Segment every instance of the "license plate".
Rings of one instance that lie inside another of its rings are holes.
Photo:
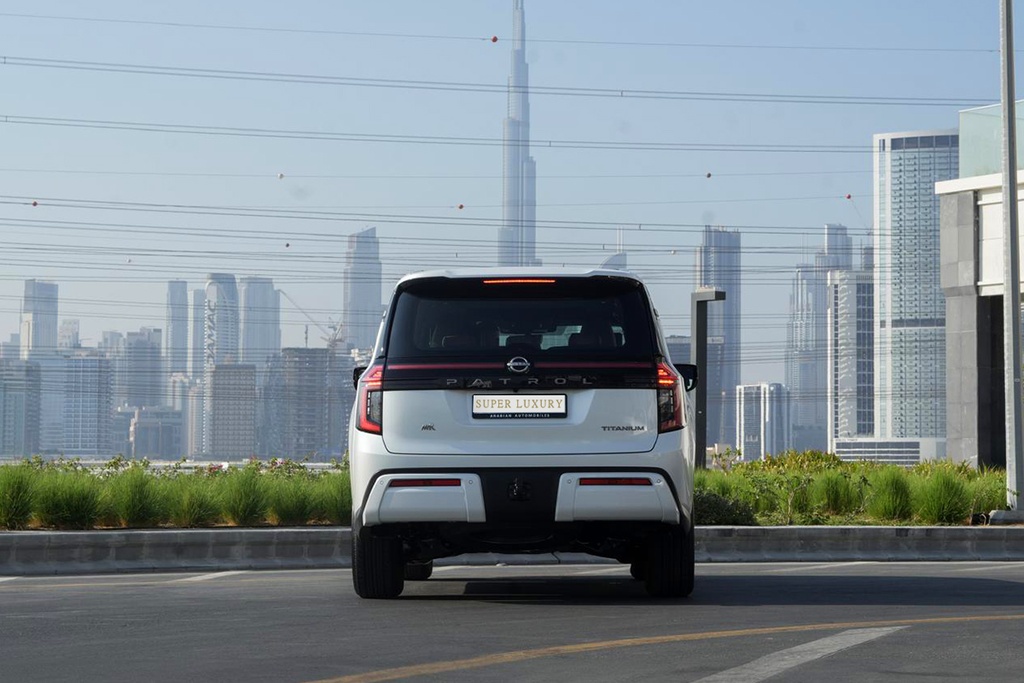
[[[472,414],[474,418],[491,419],[531,419],[564,418],[566,414],[566,395],[478,394],[473,396],[473,403]]]

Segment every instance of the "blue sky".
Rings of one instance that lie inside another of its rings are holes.
[[[16,331],[23,278],[41,277],[61,283],[61,318],[81,318],[85,344],[94,344],[104,331],[163,325],[165,280],[178,277],[198,288],[209,270],[270,276],[318,321],[340,318],[342,260],[346,235],[368,226],[379,228],[387,289],[401,274],[434,266],[493,264],[501,195],[501,129],[507,101],[500,88],[508,76],[512,0],[362,1],[75,2],[6,0],[0,7],[0,114],[9,118],[0,125],[0,335]],[[956,127],[959,108],[999,98],[998,0],[716,1],[526,0],[532,86],[605,90],[599,98],[536,93],[531,97],[534,152],[538,165],[538,254],[548,264],[597,265],[613,250],[619,225],[634,269],[648,280],[670,333],[686,332],[694,251],[703,222],[743,231],[744,381],[782,380],[782,346],[793,265],[810,259],[826,222],[844,222],[858,240],[867,239],[872,215],[870,142],[872,133]],[[301,139],[138,131],[139,124],[367,134],[376,141]],[[373,79],[373,87],[208,77],[210,70]],[[567,149],[564,141],[712,144],[715,150]],[[203,78],[99,71],[85,62],[148,67],[206,70]],[[743,100],[614,97],[640,91],[741,94]],[[301,345],[306,317],[284,302],[284,344]],[[477,84],[461,91],[381,86],[383,80]],[[760,102],[761,95],[847,97],[843,104]],[[775,153],[722,150],[723,145],[808,145],[808,152]],[[486,145],[423,144],[425,137],[482,139]],[[869,105],[862,98],[902,98],[902,104]],[[913,106],[911,98],[943,98],[942,105]],[[83,127],[85,121],[117,122],[115,130]],[[37,125],[42,118],[71,119],[72,126]],[[381,142],[393,135],[411,136],[416,142]]]

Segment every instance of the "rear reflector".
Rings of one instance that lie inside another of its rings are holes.
[[[652,486],[650,478],[581,478],[578,485],[585,486]]]
[[[392,480],[389,484],[389,488],[412,487],[456,487],[461,486],[461,479],[398,479]]]

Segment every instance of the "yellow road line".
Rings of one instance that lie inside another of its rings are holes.
[[[1005,621],[1024,621],[1024,614],[931,618],[835,623],[823,623],[665,635],[584,643],[499,653],[469,658],[400,667],[320,680],[314,683],[373,683],[473,669],[561,655],[572,655],[619,648],[655,645],[716,639],[826,630],[841,630],[895,626],[903,626]]]

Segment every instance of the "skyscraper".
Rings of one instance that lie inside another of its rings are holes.
[[[529,74],[525,54],[526,33],[523,0],[513,0],[513,37],[511,59],[511,71],[508,81],[508,109],[503,128],[503,222],[499,231],[498,266],[532,266],[541,265],[535,254],[536,234],[536,162],[530,154]]]
[[[827,356],[828,338],[827,321],[829,308],[828,275],[830,271],[846,271],[852,268],[852,240],[847,234],[846,226],[828,223],[825,227],[825,245],[816,252],[813,264],[798,264],[790,300],[790,309],[785,358],[786,383],[791,395],[792,442],[786,446],[798,451],[811,450],[824,450],[827,446],[828,407],[825,401],[828,378]]]
[[[58,284],[31,279],[24,282],[24,295],[21,311],[21,358],[27,360],[40,354],[56,354],[58,343]]]
[[[778,455],[788,448],[791,419],[789,412],[790,396],[788,388],[778,383],[761,383],[736,386],[737,422],[736,445],[740,450],[745,461],[762,460],[767,455]]]
[[[202,380],[205,360],[204,359],[205,317],[206,294],[204,289],[196,289],[191,292],[190,340],[189,347],[189,374],[192,379],[197,381]]]
[[[189,320],[188,303],[188,286],[185,280],[172,280],[168,282],[167,291],[164,348],[164,356],[165,364],[164,371],[165,379],[176,373],[186,373],[188,369],[188,355],[189,339],[188,324]]]
[[[368,351],[374,344],[382,313],[381,292],[381,264],[379,256],[379,245],[375,228],[369,228],[349,236],[343,273],[344,289],[343,331],[346,346]]]
[[[215,405],[212,395],[214,385],[211,374],[216,365],[237,364],[239,352],[239,298],[234,275],[222,273],[208,274],[205,292],[203,351],[204,367],[203,371],[205,393],[203,409],[202,436],[204,453],[213,454],[213,445],[223,446],[225,442],[221,441],[214,443],[216,428],[226,429],[228,423],[224,409],[226,397],[221,389],[221,416],[214,426],[213,413]],[[226,371],[221,374],[223,387],[230,384],[230,374]],[[252,455],[253,447],[248,447],[248,455]],[[227,438],[222,435],[216,438]]]
[[[240,327],[240,362],[255,365],[257,372],[257,384],[261,383],[267,361],[281,351],[280,302],[280,294],[274,287],[272,279],[264,277],[243,277],[240,282],[241,286]]]
[[[917,438],[944,439],[946,426],[945,391],[945,300],[940,285],[939,223],[939,200],[935,193],[935,182],[958,177],[959,137],[955,129],[923,132],[878,134],[874,136],[874,205],[875,387],[876,436],[882,438]]]
[[[0,456],[11,456],[26,457],[39,453],[40,386],[39,364],[33,362],[16,359],[0,359]]]
[[[866,248],[859,269],[854,271],[833,270],[828,275],[829,308],[828,315],[828,451],[835,454],[837,440],[874,437],[874,293],[872,248]]]
[[[720,227],[705,226],[703,241],[696,254],[696,283],[698,287],[712,287],[726,292],[726,301],[708,305],[708,364],[705,374],[707,378],[707,444],[732,444],[736,434],[736,406],[735,391],[740,382],[741,306],[741,282],[740,233]],[[711,352],[711,346],[721,345],[721,354]]]
[[[280,395],[280,406],[275,412],[281,421],[281,457],[296,458],[318,456],[323,459],[329,449],[329,377],[331,348],[289,348],[282,351]]]
[[[77,319],[66,319],[62,321],[58,331],[58,349],[62,351],[67,350],[77,349],[81,347],[80,340],[80,321]]]

